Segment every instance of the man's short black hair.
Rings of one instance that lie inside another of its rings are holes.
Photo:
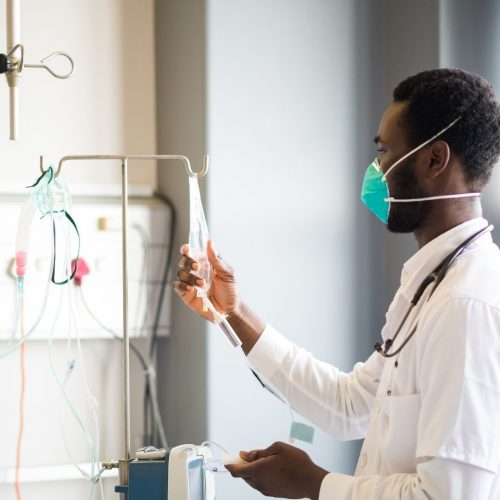
[[[467,179],[472,189],[479,190],[486,185],[500,154],[500,106],[496,99],[494,89],[491,84],[478,75],[458,69],[437,69],[421,72],[402,81],[394,90],[393,95],[394,101],[404,101],[408,103],[403,116],[403,126],[407,132],[410,147],[415,147],[424,142],[459,117],[459,121],[438,138],[446,141],[454,153],[463,161]]]

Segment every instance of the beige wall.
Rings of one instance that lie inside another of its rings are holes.
[[[42,153],[48,162],[55,162],[64,154],[118,153],[141,154],[154,153],[156,149],[153,6],[153,0],[43,0],[21,0],[21,35],[25,48],[25,62],[37,62],[52,51],[61,50],[73,55],[77,69],[69,80],[57,80],[43,70],[27,69],[23,70],[20,91],[20,132],[18,141],[9,141],[8,88],[3,74],[0,80],[0,128],[1,174],[0,191],[7,189],[21,189],[38,175],[38,158]],[[84,163],[70,166],[63,172],[66,178],[79,184],[117,183],[120,179],[120,169],[116,165]],[[150,163],[133,165],[129,175],[131,184],[156,185],[155,166]],[[5,9],[3,1],[0,10],[0,47],[5,47]]]

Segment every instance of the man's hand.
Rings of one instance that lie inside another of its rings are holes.
[[[228,321],[242,342],[242,348],[245,354],[249,353],[264,330],[265,324],[241,299],[238,293],[234,271],[216,252],[210,240],[207,246],[207,256],[212,268],[212,277],[210,287],[207,292],[207,296],[217,311],[228,316]],[[197,296],[196,286],[205,287],[206,283],[196,275],[200,268],[200,264],[189,255],[189,246],[184,244],[181,248],[181,255],[178,260],[179,270],[177,274],[178,280],[173,283],[174,289],[187,306],[204,318],[213,321],[213,313],[203,309],[202,299]]]
[[[228,264],[224,262],[216,252],[211,241],[209,241],[207,247],[207,256],[212,268],[212,281],[209,289],[207,295],[217,311],[223,314],[231,314],[235,312],[240,304],[233,270]],[[184,244],[181,248],[181,255],[178,260],[178,264],[179,270],[177,274],[178,280],[173,283],[173,287],[186,305],[206,319],[213,320],[213,314],[209,311],[203,311],[202,300],[197,297],[194,285],[204,287],[205,283],[203,279],[195,275],[199,268],[199,263],[189,256],[189,246]]]
[[[248,463],[226,465],[232,476],[242,478],[251,486],[266,496],[288,498],[292,499],[307,498],[314,500],[318,500],[322,480],[328,472],[314,464],[308,455],[303,451],[295,447],[278,441],[266,449],[240,453],[241,458]]]

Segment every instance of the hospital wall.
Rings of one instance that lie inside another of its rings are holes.
[[[349,368],[354,357],[353,282],[348,275],[353,266],[355,219],[351,194],[357,191],[354,176],[345,175],[345,168],[352,165],[352,151],[356,151],[355,122],[349,118],[359,91],[349,75],[357,71],[349,49],[355,40],[353,3],[216,1],[210,2],[157,2],[158,133],[159,149],[187,151],[190,157],[197,160],[205,150],[211,155],[211,169],[203,185],[211,232],[220,253],[236,269],[243,298],[280,331],[324,359]],[[176,443],[190,440],[214,439],[234,455],[240,450],[267,446],[277,440],[287,441],[291,421],[288,409],[260,387],[242,358],[213,327],[192,316],[179,301],[173,304],[173,336],[165,342],[158,376],[168,384],[164,406],[168,433]],[[305,447],[323,466],[352,471],[354,454],[352,444],[339,444],[318,430],[314,446]],[[187,239],[187,183],[180,173],[159,170],[159,187],[177,203],[180,216],[176,247]],[[260,498],[242,482],[221,476],[217,477],[218,498]]]
[[[498,48],[500,44],[500,3],[494,0],[480,0],[476,2],[444,0],[440,3],[440,65],[458,67],[481,74],[493,84],[499,95],[500,83],[500,60],[498,56]],[[492,233],[494,241],[499,242],[500,214],[500,170],[497,166],[488,185],[484,190],[482,200],[484,216],[498,228]]]
[[[438,65],[438,5],[434,2],[387,2],[341,1],[329,2],[216,0],[191,2],[156,1],[158,120],[159,150],[183,150],[196,160],[206,151],[211,155],[211,170],[203,185],[212,236],[222,257],[235,267],[243,297],[271,324],[315,355],[346,370],[369,354],[379,332],[390,296],[391,272],[415,247],[410,237],[386,255],[392,244],[381,227],[358,201],[362,174],[374,155],[372,140],[393,86],[407,74]],[[166,385],[164,404],[168,433],[176,443],[191,440],[213,439],[234,454],[240,449],[264,447],[277,440],[287,441],[290,423],[289,410],[260,387],[237,352],[233,350],[217,330],[191,315],[178,300],[173,306],[173,336],[164,342],[159,377]],[[318,430],[314,446],[303,446],[325,468],[347,472],[353,471],[357,450],[356,443],[339,443]],[[187,240],[187,184],[181,173],[161,169],[158,176],[160,189],[175,199],[180,213],[176,247]],[[219,476],[217,486],[219,498],[261,498],[243,483]],[[395,51],[393,43],[411,53]],[[424,41],[415,47],[415,37]]]

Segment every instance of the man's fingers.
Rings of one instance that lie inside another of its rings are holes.
[[[258,475],[260,469],[268,465],[269,460],[272,460],[273,457],[269,456],[263,456],[265,457],[255,458],[252,462],[233,464],[229,464],[225,466],[232,476],[246,479],[250,478],[254,478],[254,476]]]
[[[284,449],[290,446],[282,442],[277,441],[279,442],[274,442],[274,443],[264,450],[265,456],[268,456],[277,454],[283,452]]]
[[[240,451],[240,456],[244,461],[250,462],[266,457],[280,453],[283,449],[284,443],[280,442],[276,442],[265,449],[259,449],[246,452],[247,451]]]
[[[199,268],[199,263],[189,256],[187,255],[182,255],[178,258],[177,263],[177,267],[182,268],[189,270],[193,270],[197,271]]]
[[[179,280],[189,285],[196,286],[204,286],[205,283],[203,278],[201,278],[193,274],[186,270],[187,269],[182,268],[177,272],[177,276]]]
[[[189,255],[189,247],[187,244],[183,244],[180,249],[181,256],[178,258],[177,263],[178,267],[180,267],[191,270],[195,270],[195,271],[199,269],[199,263],[190,256]]]
[[[238,478],[251,478],[254,470],[254,463],[249,463],[247,464],[228,464],[224,467],[230,472],[233,477]]]
[[[244,460],[248,462],[251,462],[260,458],[265,455],[263,455],[263,450],[253,450],[248,452],[244,451],[240,451],[240,457]]]
[[[192,285],[189,285],[181,281],[173,281],[172,285],[175,291],[181,294],[185,293],[190,292],[194,289]]]

